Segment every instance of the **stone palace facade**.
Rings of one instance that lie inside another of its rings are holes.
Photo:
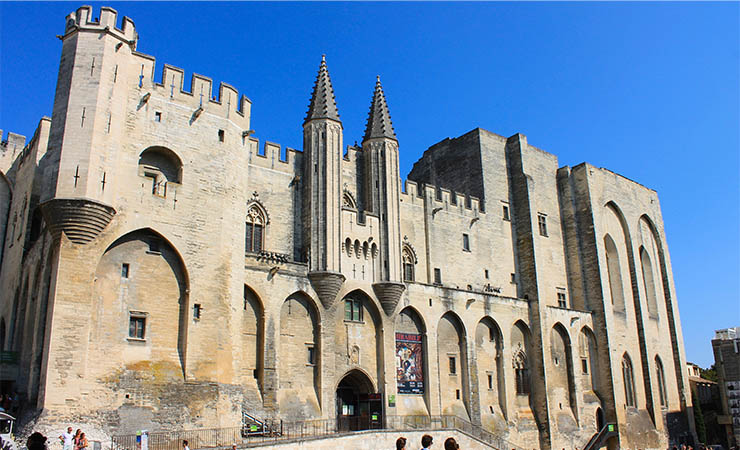
[[[27,405],[49,412],[44,420],[90,422],[115,432],[239,426],[243,414],[294,421],[316,418],[359,419],[360,427],[380,425],[388,416],[455,415],[522,445],[550,448],[581,448],[604,423],[617,423],[621,447],[662,448],[691,432],[693,420],[674,282],[657,192],[610,171],[587,164],[560,167],[555,156],[529,144],[521,133],[506,138],[479,128],[429,147],[403,183],[399,171],[399,147],[380,80],[376,82],[362,146],[347,146],[326,62],[322,59],[305,119],[303,151],[256,140],[250,127],[251,102],[226,83],[215,88],[209,78],[194,74],[188,87],[182,70],[165,64],[161,80],[154,80],[155,58],[136,51],[138,36],[131,20],[104,6],[97,16],[85,5],[66,18],[52,118],[42,118],[30,141],[11,132],[1,145],[0,236],[4,236],[0,282],[0,344],[7,358],[1,371],[4,391],[19,391]]]

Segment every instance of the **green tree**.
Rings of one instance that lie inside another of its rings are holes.
[[[704,418],[700,403],[697,401],[696,396],[692,393],[692,400],[694,411],[694,415],[695,427],[699,441],[702,443],[707,443],[706,428]]]
[[[716,371],[715,366],[713,363],[712,366],[708,369],[701,369],[700,367],[700,373],[701,377],[707,380],[718,382],[717,374]]]

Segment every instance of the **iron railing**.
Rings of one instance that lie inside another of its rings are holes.
[[[230,428],[206,429],[183,431],[161,432],[151,432],[146,435],[148,450],[182,450],[182,441],[187,440],[190,449],[229,447],[234,444],[238,444],[242,442],[242,427],[234,427]],[[141,442],[142,436],[134,434],[128,435],[113,436],[111,450],[136,450],[141,448]]]
[[[412,416],[386,416],[383,422],[373,422],[364,417],[354,417],[335,419],[320,419],[295,422],[271,421],[261,421],[241,427],[167,432],[152,432],[148,434],[148,450],[181,450],[183,440],[187,440],[191,449],[228,448],[235,444],[240,448],[267,443],[274,443],[343,435],[370,429],[384,430],[413,431],[437,429],[454,429],[478,439],[500,450],[518,450],[522,448],[464,419],[454,416],[445,416],[410,415]],[[112,437],[111,450],[140,450],[140,437],[136,435],[122,435]]]

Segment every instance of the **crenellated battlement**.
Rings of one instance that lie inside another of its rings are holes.
[[[407,179],[404,184],[404,189],[400,195],[401,202],[420,203],[420,199],[426,197],[433,209],[440,207],[448,211],[453,208],[464,214],[471,212],[475,214],[485,214],[485,210],[479,198],[466,194],[460,193],[444,188],[439,188],[436,186],[423,183],[419,186],[416,182]]]
[[[251,102],[245,95],[241,95],[233,86],[223,82],[219,83],[217,95],[213,93],[213,80],[208,77],[194,73],[191,77],[190,90],[185,90],[185,70],[168,64],[164,65],[161,77],[159,81],[154,80],[155,60],[152,56],[135,53],[140,59],[141,68],[138,82],[139,88],[142,92],[142,101],[149,101],[143,99],[148,94],[156,95],[160,100],[171,101],[187,105],[193,109],[191,121],[195,122],[202,113],[216,115],[230,120],[244,131],[248,131],[250,126]],[[144,74],[152,74],[148,79]]]
[[[9,150],[16,153],[24,148],[26,141],[26,137],[22,135],[11,132],[8,132],[7,135],[3,134],[3,130],[0,128],[0,152],[6,153]]]
[[[346,151],[343,156],[343,160],[347,162],[356,162],[358,157],[358,153],[362,152],[362,148],[358,146],[354,145],[346,145]]]
[[[259,138],[249,137],[246,143],[247,149],[249,153],[249,162],[253,165],[291,174],[297,174],[301,166],[303,154],[302,151],[287,147],[285,149],[285,155],[283,156],[282,148],[280,144],[275,143],[268,141],[264,141],[261,149]]]
[[[105,32],[117,37],[131,45],[133,51],[135,49],[138,38],[133,20],[128,17],[124,16],[121,22],[121,26],[117,27],[118,21],[118,12],[112,8],[104,6],[100,8],[100,14],[99,18],[94,18],[92,6],[86,5],[80,7],[74,12],[67,15],[66,19],[64,36],[79,30],[87,30]]]

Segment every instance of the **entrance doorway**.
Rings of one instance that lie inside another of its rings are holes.
[[[339,431],[352,431],[382,428],[382,395],[375,392],[371,381],[365,374],[358,370],[352,370],[343,377],[338,386],[336,394],[337,410],[337,426]]]
[[[605,424],[605,420],[603,411],[599,406],[596,411],[597,431],[599,431],[603,428]]]

